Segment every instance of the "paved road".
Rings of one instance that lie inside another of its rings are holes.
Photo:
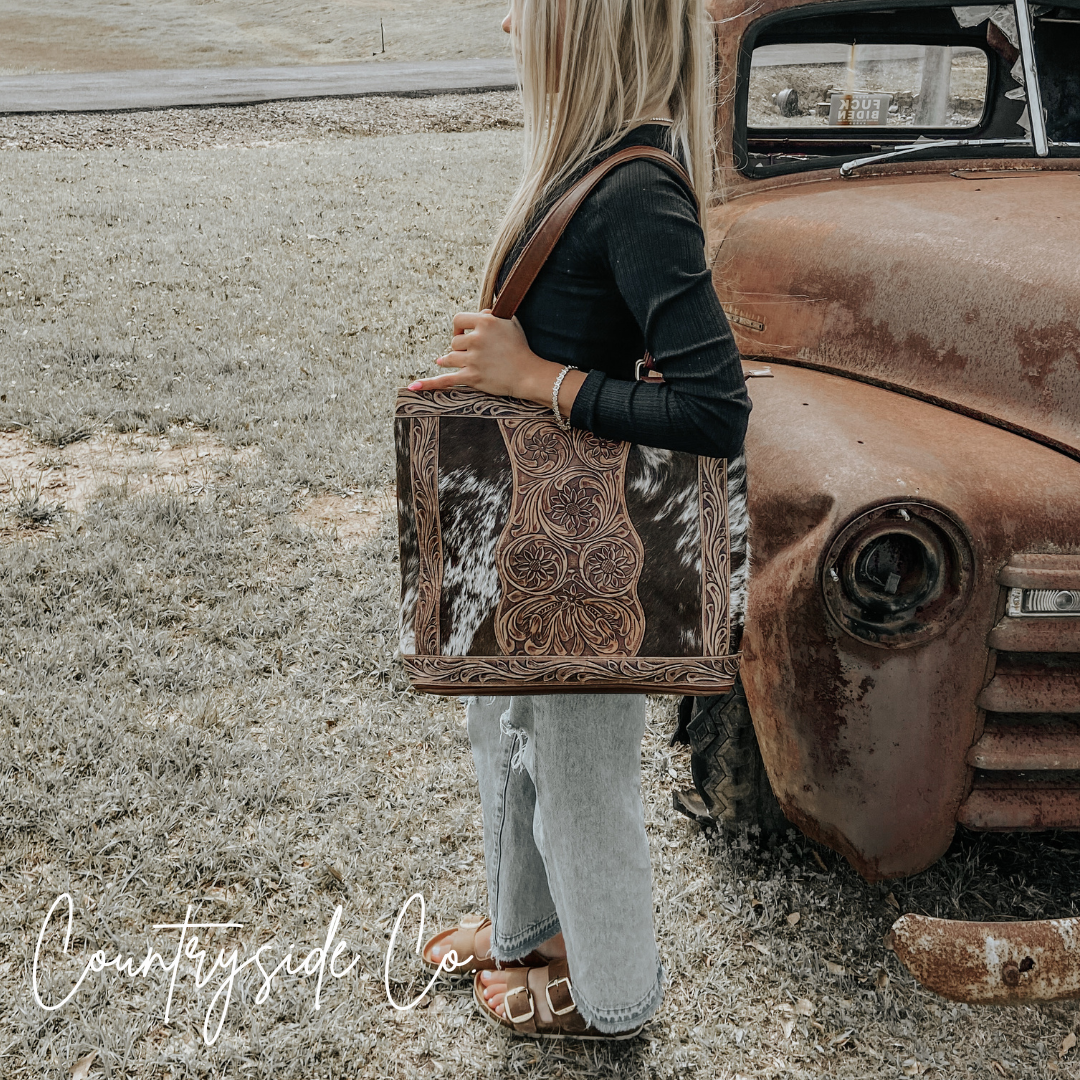
[[[0,78],[0,113],[23,113],[109,111],[199,105],[238,104],[334,96],[509,89],[516,85],[513,62],[509,59],[478,59],[403,63],[371,62],[303,67],[241,68],[134,71],[108,73],[46,74]]]

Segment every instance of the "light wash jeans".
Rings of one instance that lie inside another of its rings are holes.
[[[641,797],[640,753],[645,727],[645,698],[640,695],[564,695],[466,698],[468,729],[481,793],[493,955],[502,960],[518,959],[561,930],[566,943],[574,1003],[585,1020],[604,1033],[613,1033],[635,1027],[653,1015],[661,1002],[663,975],[654,932],[651,865]]]

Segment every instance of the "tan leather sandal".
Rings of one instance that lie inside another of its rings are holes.
[[[568,965],[565,957],[544,961],[548,971],[548,981],[545,988],[546,1002],[552,1017],[551,1023],[541,1019],[528,983],[528,968],[508,971],[507,986],[503,1001],[504,1016],[500,1016],[486,1001],[483,994],[483,984],[478,972],[474,977],[473,990],[474,1000],[485,1019],[516,1034],[539,1039],[600,1039],[625,1040],[635,1037],[644,1028],[642,1023],[632,1030],[610,1034],[602,1032],[588,1024],[577,1010],[570,992],[571,984]]]
[[[444,969],[444,974],[451,976],[460,976],[486,970],[506,970],[527,967],[546,966],[550,960],[535,950],[521,959],[510,961],[498,961],[490,956],[476,957],[475,938],[477,933],[492,923],[488,917],[475,914],[467,914],[461,917],[458,925],[429,938],[422,948],[422,960],[426,968],[433,973],[438,970],[439,962],[432,957],[432,948],[437,945],[445,946],[455,951],[458,961],[457,967]]]

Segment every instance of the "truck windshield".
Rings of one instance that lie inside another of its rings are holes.
[[[846,176],[863,164],[896,156],[1008,156],[1076,154],[1080,128],[1080,7],[1029,6],[1027,0],[997,5],[921,5],[898,10],[798,8],[761,21],[743,70],[737,108],[746,140],[736,139],[737,158],[742,170],[753,177],[840,164]],[[1029,105],[1029,84],[1043,107],[1033,115]]]
[[[816,131],[833,127],[876,127],[918,129],[977,129],[986,108],[989,65],[986,50],[971,46],[941,46],[917,44],[800,43],[756,47],[751,60],[747,121],[753,128]]]

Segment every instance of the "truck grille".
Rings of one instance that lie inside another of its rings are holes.
[[[967,761],[974,769],[972,790],[958,812],[959,823],[980,831],[1031,831],[1054,828],[1080,830],[1080,609],[1074,610],[1073,598],[1080,595],[1080,555],[1016,555],[998,576],[1004,590],[1005,614],[990,633],[993,675],[977,700],[986,717],[983,732],[968,753]]]

